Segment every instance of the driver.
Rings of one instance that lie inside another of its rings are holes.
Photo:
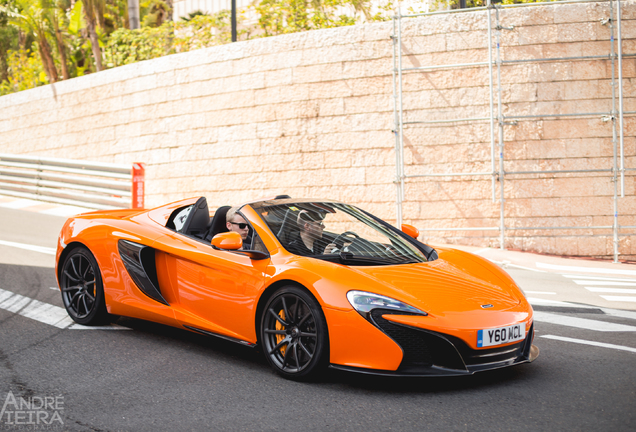
[[[297,224],[299,228],[299,234],[288,243],[287,249],[291,252],[298,255],[306,256],[324,254],[331,254],[336,249],[336,245],[332,243],[327,244],[323,237],[324,223],[323,225],[324,214],[317,212],[302,210],[298,213]]]

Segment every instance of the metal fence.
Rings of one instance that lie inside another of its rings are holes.
[[[4,154],[0,154],[0,194],[5,195],[63,204],[80,206],[98,209],[129,208],[131,204],[132,195],[131,191],[132,179],[131,166],[127,165],[80,161],[64,159]]]
[[[618,201],[625,196],[625,173],[636,168],[625,168],[624,129],[624,117],[636,114],[636,111],[623,111],[623,58],[636,56],[632,53],[626,54],[622,52],[622,24],[620,0],[581,0],[502,5],[488,1],[485,7],[405,15],[398,13],[393,19],[393,94],[394,98],[396,173],[397,196],[396,200],[398,225],[402,223],[405,198],[405,184],[410,178],[427,177],[490,176],[492,185],[492,201],[500,203],[499,226],[469,227],[425,228],[419,231],[499,231],[500,248],[504,250],[507,231],[538,230],[575,230],[584,229],[605,230],[609,233],[602,236],[612,236],[614,262],[618,262],[619,250],[619,237],[635,235],[624,231],[636,226],[619,225]],[[613,182],[613,225],[599,226],[506,227],[504,182],[507,176],[534,174],[568,174],[573,173],[607,173]],[[548,113],[535,115],[504,115],[502,99],[502,65],[538,62],[585,61],[611,61],[611,92],[612,110],[607,112]],[[502,60],[501,34],[514,28],[502,26],[500,11],[510,8],[527,7],[545,7],[549,5],[594,2],[609,3],[610,16],[600,22],[610,28],[608,54],[587,56],[509,60]],[[504,126],[515,125],[519,122],[562,117],[597,118],[612,122],[613,165],[605,169],[571,170],[540,170],[506,171],[504,152],[505,145]],[[403,49],[402,21],[406,18],[458,13],[469,13],[484,10],[487,23],[487,58],[480,62],[409,67],[403,67],[402,53]],[[489,116],[465,118],[420,120],[404,121],[405,109],[403,99],[403,74],[469,67],[487,68],[489,83]],[[471,122],[490,122],[490,154],[491,170],[479,172],[447,172],[420,174],[406,174],[404,135],[405,127],[412,125],[470,123]],[[499,186],[499,195],[497,198],[497,182]]]

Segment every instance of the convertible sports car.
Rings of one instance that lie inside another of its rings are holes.
[[[94,325],[107,321],[113,314],[149,320],[240,343],[248,347],[260,347],[272,368],[286,378],[301,380],[314,377],[327,367],[370,374],[399,376],[462,375],[534,361],[539,351],[533,344],[533,311],[521,290],[503,270],[481,257],[449,248],[434,248],[417,241],[418,230],[406,224],[400,230],[355,206],[333,201],[316,201],[280,196],[235,207],[222,206],[210,217],[206,198],[191,198],[149,210],[118,210],[87,213],[68,219],[59,236],[56,272],[64,304],[70,316],[79,324]],[[225,222],[229,210],[232,224]]]

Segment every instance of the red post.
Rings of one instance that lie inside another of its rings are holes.
[[[145,163],[133,163],[132,170],[132,209],[140,209],[144,208],[145,182]]]

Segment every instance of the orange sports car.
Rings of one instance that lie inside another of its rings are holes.
[[[106,322],[113,314],[157,322],[259,348],[273,369],[283,377],[299,380],[314,377],[327,367],[370,374],[398,376],[462,375],[534,361],[539,351],[533,344],[533,311],[520,288],[501,268],[478,256],[448,248],[433,248],[418,241],[418,230],[405,224],[401,230],[352,205],[326,200],[317,201],[280,196],[235,207],[222,206],[211,217],[205,197],[191,198],[149,210],[118,210],[87,213],[68,219],[59,236],[56,271],[63,302],[70,316],[79,324],[92,325]]]

